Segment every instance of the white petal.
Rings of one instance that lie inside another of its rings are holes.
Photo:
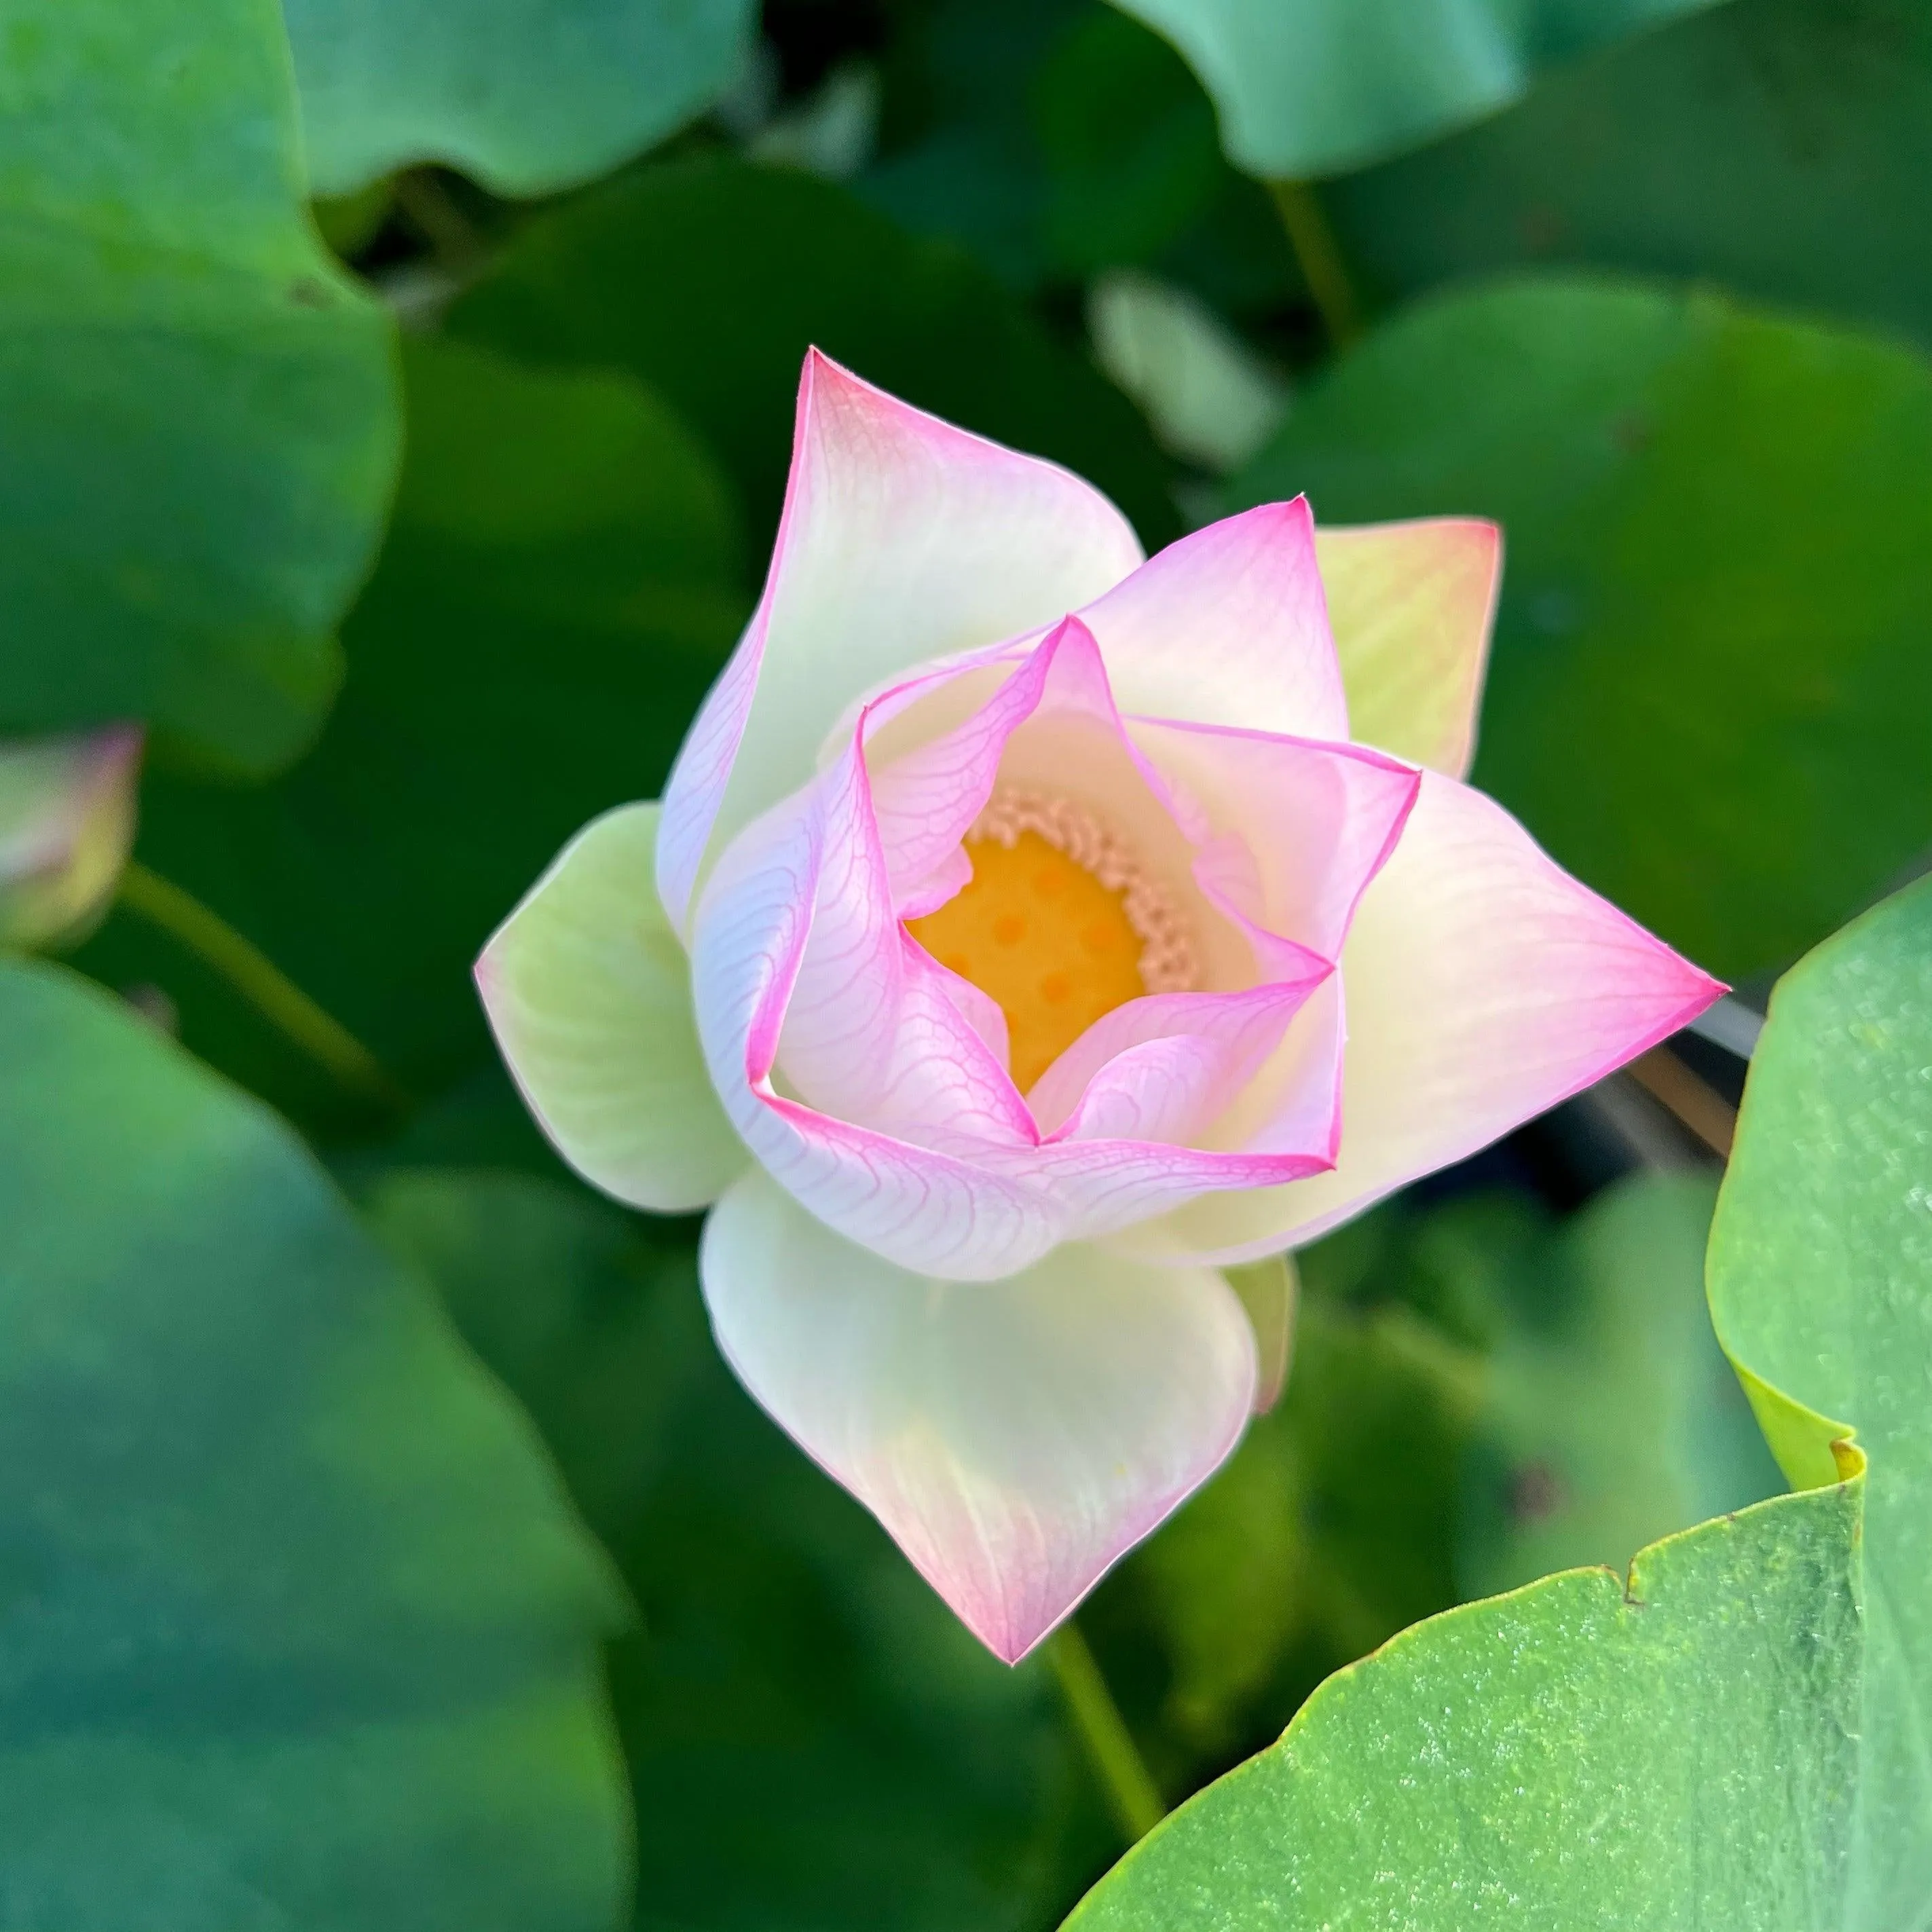
[[[1207,1196],[1112,1240],[1123,1251],[1233,1262],[1308,1241],[1408,1180],[1467,1156],[1669,1036],[1718,997],[1722,988],[1556,866],[1506,812],[1480,793],[1430,772],[1394,854],[1364,895],[1340,965],[1348,1014],[1340,1148],[1334,1171],[1276,1187]]]
[[[1211,1474],[1238,1441],[1256,1389],[1256,1342],[1247,1315],[1224,1277],[1212,1270],[1140,1268],[1080,1245],[1060,1248],[1017,1276],[971,1284],[939,1282],[904,1271],[824,1228],[764,1174],[753,1172],[729,1190],[707,1221],[700,1259],[704,1291],[720,1346],[749,1390],[806,1450],[872,1510],[915,1564],[991,1649],[1015,1661],[1066,1616],[1111,1565]]]
[[[667,789],[659,872],[667,904],[682,932],[706,856],[810,777],[821,746],[854,699],[902,671],[943,656],[994,644],[1054,622],[1132,572],[1142,555],[1130,526],[1107,499],[1071,472],[954,428],[874,388],[814,351],[802,377],[791,474],[777,547],[759,611],[686,740]]]
[[[1314,526],[1305,499],[1263,506],[1210,525],[1174,543],[1080,614],[1098,640],[1120,711],[1133,716],[1323,740],[1346,740],[1349,735],[1347,706],[1316,557]]]

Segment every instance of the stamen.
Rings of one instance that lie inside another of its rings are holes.
[[[1011,850],[1022,835],[1030,832],[1081,866],[1104,887],[1121,896],[1122,910],[1142,946],[1137,966],[1147,994],[1190,992],[1198,984],[1198,970],[1187,925],[1165,889],[1148,874],[1135,854],[1088,810],[1070,800],[1018,789],[996,791],[968,832],[967,842],[990,841]]]

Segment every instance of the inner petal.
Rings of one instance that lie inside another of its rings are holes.
[[[1011,1077],[1023,1094],[1095,1022],[1129,1001],[1151,993],[1191,990],[1198,978],[1189,934],[1166,894],[1137,865],[1132,854],[1090,813],[1070,802],[1010,791],[996,794],[964,841],[973,877],[944,906],[908,923],[908,931],[944,966],[980,988],[1000,1006],[1007,1021]]]

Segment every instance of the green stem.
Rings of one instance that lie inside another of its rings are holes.
[[[1166,1808],[1084,1637],[1070,1619],[1054,1632],[1045,1648],[1078,1732],[1119,1825],[1130,1845],[1146,1835],[1165,1816]]]
[[[302,1049],[350,1090],[392,1110],[404,1110],[410,1099],[365,1046],[284,975],[260,950],[191,895],[137,861],[129,860],[122,874],[118,894],[122,902],[176,939],[226,981]]]
[[[483,242],[433,167],[424,166],[401,170],[392,178],[394,206],[429,247],[436,262],[460,280],[478,266],[484,252]]]
[[[1360,306],[1333,231],[1313,185],[1305,182],[1276,180],[1268,184],[1301,271],[1334,347],[1340,351],[1348,348],[1363,333]]]

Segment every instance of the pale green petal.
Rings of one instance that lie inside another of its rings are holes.
[[[1444,518],[1349,528],[1317,529],[1316,548],[1347,696],[1352,737],[1459,779],[1470,766],[1502,560],[1502,534],[1495,524],[1477,519]]]
[[[1256,1262],[1230,1267],[1223,1271],[1241,1302],[1255,1332],[1257,1346],[1258,1375],[1253,1405],[1256,1414],[1273,1408],[1286,1383],[1292,1359],[1294,1328],[1299,1294],[1298,1270],[1292,1255],[1283,1254]]]
[[[662,1212],[688,1211],[710,1204],[748,1164],[748,1156],[729,1125],[706,1073],[696,1032],[688,959],[661,905],[653,870],[659,808],[656,802],[623,806],[596,820],[578,834],[490,941],[476,964],[477,982],[505,1059],[537,1119],[566,1159],[592,1184],[629,1204]]]

